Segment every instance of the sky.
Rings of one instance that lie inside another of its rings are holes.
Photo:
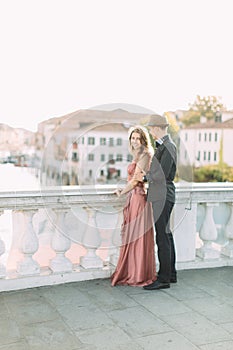
[[[54,117],[62,116],[74,111],[112,103],[137,105],[158,113],[180,109],[188,109],[190,104],[194,102],[197,95],[206,96],[212,95],[221,97],[227,109],[233,109],[233,59],[232,40],[233,26],[231,6],[232,0],[72,0],[0,0],[0,122],[15,127],[22,127],[36,132],[39,122]]]

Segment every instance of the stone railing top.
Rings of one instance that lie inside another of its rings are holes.
[[[48,187],[38,190],[34,190],[0,191],[0,209],[11,209],[15,210],[46,207],[61,208],[66,207],[70,207],[71,203],[73,205],[78,204],[90,206],[101,206],[105,203],[115,203],[117,199],[118,206],[123,202],[123,198],[119,200],[113,192],[116,188],[116,185],[98,185],[94,186],[58,186]]]
[[[183,201],[189,199],[190,202],[233,202],[233,182],[225,182],[223,183],[176,183],[176,198],[177,202]]]
[[[106,203],[117,205],[123,204],[125,198],[118,199],[113,193],[117,186],[116,184],[112,185],[77,186],[58,186],[42,188],[40,190],[0,191],[0,210],[9,209],[17,210],[24,209],[47,207],[63,208],[72,205],[78,204],[90,206],[101,206]],[[176,183],[176,194],[177,202],[189,201],[190,202],[233,202],[233,183]]]

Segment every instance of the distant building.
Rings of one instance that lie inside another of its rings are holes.
[[[222,122],[216,121],[200,123],[192,126],[186,127],[180,130],[180,138],[179,161],[181,165],[190,165],[197,167],[213,164],[218,164],[220,160],[233,167],[232,145],[233,135],[233,112],[227,112],[222,114]],[[230,115],[232,119],[228,119]]]
[[[128,130],[130,126],[139,124],[149,115],[137,113],[130,113],[122,109],[118,109],[113,111],[83,110],[72,113],[63,117],[50,119],[39,124],[36,138],[37,142],[36,144],[37,154],[41,159],[42,183],[46,185],[79,185],[105,183],[115,183],[122,180],[126,180],[127,176],[127,166],[132,159],[128,149]]]
[[[22,128],[14,128],[9,126],[5,124],[0,124],[0,162],[15,162],[21,157],[27,158],[27,166],[33,157],[35,149],[35,134],[31,131],[26,130]]]

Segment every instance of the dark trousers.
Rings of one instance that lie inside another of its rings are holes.
[[[170,216],[174,205],[175,204],[169,201],[157,201],[152,203],[153,213],[155,226],[156,236],[156,242],[158,250],[159,269],[158,273],[159,277],[159,281],[164,282],[170,282],[170,279],[176,277],[176,273],[175,262],[176,260],[175,247],[172,233],[170,229]]]

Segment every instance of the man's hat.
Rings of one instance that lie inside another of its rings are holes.
[[[154,115],[150,115],[149,120],[143,125],[146,126],[168,126],[169,124],[166,116],[162,116],[157,114],[152,114]]]

